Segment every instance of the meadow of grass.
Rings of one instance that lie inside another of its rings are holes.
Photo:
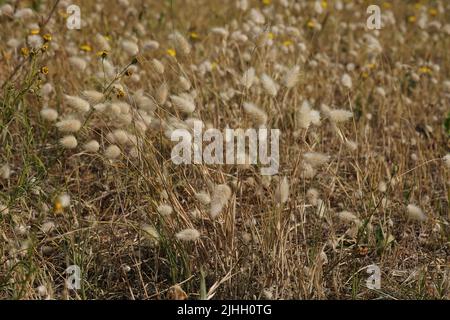
[[[300,0],[207,0],[115,1],[55,0],[0,1],[0,299],[448,299],[450,295],[450,152],[450,2],[445,0],[426,1]],[[280,130],[279,169],[275,176],[260,175],[261,164],[216,165],[200,164],[175,165],[171,159],[171,133],[177,129],[191,130],[194,121],[201,121],[206,128],[275,128]],[[368,29],[366,8],[373,3],[381,7],[382,29]],[[80,289],[73,290],[67,287],[67,266],[80,266]],[[379,266],[381,287],[367,288],[368,265]],[[73,4],[80,8],[81,29],[67,27],[75,16],[66,9]]]

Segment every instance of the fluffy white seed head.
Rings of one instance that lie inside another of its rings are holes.
[[[155,59],[153,59],[152,62],[153,69],[159,74],[163,74],[165,70],[164,65],[159,60]]]
[[[41,87],[40,92],[40,93],[43,97],[48,99],[48,97],[54,90],[53,85],[50,83],[46,83]]]
[[[152,226],[147,224],[142,224],[141,227],[142,232],[143,230],[143,235],[154,244],[156,244],[159,242],[160,236],[158,232],[155,227]]]
[[[275,193],[275,200],[279,203],[281,204],[286,202],[288,200],[289,196],[289,183],[287,177],[283,177]]]
[[[225,38],[226,37],[230,34],[229,33],[227,29],[220,27],[212,27],[214,28],[210,28],[212,29],[210,30],[212,34],[220,35],[221,36]]]
[[[112,140],[117,143],[123,145],[127,144],[129,141],[129,136],[128,132],[122,129],[117,129],[112,132],[113,136],[113,138]]]
[[[307,190],[306,196],[308,200],[308,201],[311,205],[316,206],[318,203],[319,198],[319,194],[318,190],[314,188],[311,188]]]
[[[10,4],[6,3],[0,7],[0,16],[4,15],[7,16],[13,16],[14,12],[14,9]]]
[[[189,55],[191,51],[191,46],[187,40],[178,32],[176,32],[171,35],[171,37],[175,44],[176,50],[182,55]]]
[[[77,119],[66,119],[68,120],[63,120],[56,123],[55,125],[58,129],[58,130],[62,132],[73,133],[79,131],[81,127],[81,122]]]
[[[87,152],[94,153],[98,152],[100,146],[98,142],[96,140],[92,140],[83,145],[83,150]]]
[[[346,222],[353,222],[358,223],[359,221],[359,219],[352,213],[348,211],[342,211],[338,213],[337,214],[338,218],[343,221]]]
[[[108,105],[103,103],[99,103],[99,104],[94,105],[93,109],[98,112],[101,113],[106,111],[108,107]]]
[[[4,179],[6,180],[10,178],[11,172],[10,166],[7,164],[5,164],[0,167],[0,178]]]
[[[56,121],[58,117],[58,112],[54,109],[50,108],[46,107],[48,108],[43,108],[40,112],[41,117],[45,120],[48,121],[52,122]]]
[[[314,168],[317,167],[321,166],[328,162],[330,158],[329,156],[321,153],[315,152],[308,152],[304,154],[303,155],[304,160]]]
[[[7,206],[1,203],[0,204],[0,216],[3,215],[7,215],[9,212],[9,210]]]
[[[76,96],[64,95],[64,99],[67,104],[71,107],[79,112],[84,113],[89,111],[90,110],[90,106],[88,102],[79,97]]]
[[[111,50],[111,46],[110,46],[108,41],[104,36],[99,33],[97,33],[95,37],[96,42],[98,45],[100,50],[104,50],[109,51]]]
[[[422,210],[422,209],[415,205],[411,204],[410,203],[407,207],[407,210],[408,218],[412,220],[419,221],[421,222],[426,220],[427,218]]]
[[[70,206],[71,198],[69,197],[71,196],[66,193],[61,193],[63,194],[58,195],[57,200],[56,200],[59,205],[63,208],[66,208]]]
[[[186,78],[182,76],[180,76],[179,79],[179,83],[182,90],[186,91],[190,90],[191,86],[191,85],[190,81]]]
[[[209,193],[203,191],[195,194],[195,198],[203,205],[206,205],[210,204],[211,200]]]
[[[26,19],[31,17],[34,15],[34,11],[30,8],[21,8],[23,9],[18,9],[14,14],[14,18],[18,19],[19,20]]]
[[[190,228],[186,229],[185,229],[179,232],[175,235],[178,240],[185,241],[193,241],[197,240],[200,236],[200,232],[198,230]]]
[[[46,287],[43,285],[41,285],[36,288],[36,290],[37,292],[40,297],[44,297],[47,296],[48,292]]]
[[[162,105],[163,104],[166,102],[168,95],[169,90],[168,86],[169,85],[165,82],[161,84],[156,91],[156,99],[158,103]]]
[[[104,154],[106,158],[112,160],[116,159],[120,156],[121,152],[120,148],[116,145],[113,144],[113,145],[108,146]]]
[[[319,125],[320,123],[320,114],[318,111],[311,109],[310,104],[306,99],[304,102],[303,100],[302,106],[297,110],[296,117],[296,121],[297,127],[304,129],[308,129],[311,123],[315,125]]]
[[[273,79],[268,75],[264,73],[264,74],[261,75],[261,83],[265,91],[270,95],[274,97],[277,95],[278,90],[277,85]]]
[[[101,102],[102,101],[104,97],[103,93],[99,92],[95,90],[86,90],[82,92],[82,95],[89,103],[94,105]]]
[[[212,219],[216,218],[219,215],[231,196],[232,192],[229,186],[225,184],[215,185],[212,196],[211,203],[210,215]]]
[[[143,49],[146,50],[157,50],[160,46],[158,42],[154,40],[146,40],[148,41],[144,41],[143,45]]]
[[[82,58],[74,56],[69,58],[68,61],[70,65],[79,71],[83,71],[85,70],[87,66],[87,61]]]
[[[170,205],[166,204],[160,204],[157,208],[158,213],[162,215],[163,216],[168,216],[172,214],[173,210],[173,209]]]
[[[302,173],[302,177],[306,179],[310,179],[314,177],[316,173],[316,170],[311,164],[306,161],[302,161],[302,167],[301,169]]]
[[[448,154],[444,156],[443,159],[444,163],[446,166],[446,167],[450,169],[450,154]]]
[[[380,181],[378,185],[378,190],[382,193],[386,192],[387,190],[387,185],[384,181]]]
[[[356,142],[352,140],[346,140],[345,143],[347,148],[351,151],[356,151],[358,148],[358,146]]]
[[[137,55],[139,53],[139,49],[138,45],[134,42],[133,41],[125,40],[126,41],[122,41],[121,46],[128,55],[133,56]]]
[[[290,88],[294,87],[298,82],[299,80],[300,71],[300,67],[298,66],[294,66],[294,67],[288,70],[285,74],[283,79],[283,83],[285,87]]]
[[[195,110],[195,104],[191,101],[185,98],[179,97],[181,96],[171,95],[170,97],[172,101],[174,107],[181,112],[188,114],[194,112]]]
[[[149,113],[150,114],[154,112],[156,110],[157,106],[156,102],[151,98],[145,95],[142,91],[137,91],[134,95],[135,102],[139,109],[143,110]],[[128,107],[130,106],[127,103]]]
[[[261,109],[252,103],[245,102],[243,105],[243,108],[246,114],[248,114],[251,119],[258,125],[262,125],[266,124],[268,118],[266,112]]]
[[[77,147],[78,143],[76,138],[72,135],[67,135],[60,139],[59,142],[61,146],[67,149],[73,149]]]
[[[250,89],[250,88],[253,84],[255,81],[255,69],[252,67],[251,67],[246,71],[245,71],[241,79],[241,83],[246,89]]]
[[[352,118],[353,117],[353,113],[349,111],[341,109],[337,109],[333,110],[330,110],[328,115],[330,120],[335,123],[338,123],[345,122]]]
[[[342,85],[348,89],[351,89],[352,87],[352,79],[349,74],[344,74],[341,79],[341,81]]]
[[[43,233],[47,234],[52,232],[55,228],[55,223],[51,221],[47,221],[42,224],[40,228]]]

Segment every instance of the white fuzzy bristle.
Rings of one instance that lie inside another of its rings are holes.
[[[200,236],[200,232],[199,231],[195,229],[189,228],[190,229],[185,229],[179,232],[175,235],[178,240],[187,241],[193,241],[197,240]]]
[[[278,89],[277,85],[273,79],[268,75],[264,73],[264,74],[261,75],[261,82],[264,89],[268,94],[274,97],[277,95]]]
[[[266,124],[267,120],[267,114],[261,109],[252,103],[245,102],[243,105],[244,110],[256,124],[261,125],[262,125]]]
[[[79,97],[67,95],[64,95],[64,99],[67,104],[71,107],[79,112],[84,113],[88,112],[90,110],[90,106],[88,102]]]
[[[411,204],[410,203],[407,207],[407,211],[409,219],[410,219],[422,222],[423,221],[427,220],[427,218],[422,209],[415,205]]]
[[[288,200],[289,196],[289,183],[287,177],[283,177],[275,193],[275,198],[277,202],[278,203],[282,204],[286,202]]]
[[[111,160],[117,159],[120,156],[121,152],[120,148],[118,146],[114,145],[109,145],[111,146],[108,146],[104,153],[105,157]]]
[[[92,140],[83,145],[83,149],[87,152],[94,153],[98,152],[98,151],[100,147],[99,143],[95,140]]]
[[[171,95],[170,97],[175,108],[180,111],[187,114],[191,113],[195,111],[195,104],[191,101],[187,99],[175,95]]]
[[[211,218],[215,218],[219,215],[231,196],[232,192],[229,186],[225,184],[215,185],[213,192],[211,200],[211,207],[210,212]]]
[[[41,117],[45,120],[48,121],[52,122],[57,120],[58,116],[58,112],[54,109],[50,108],[43,108],[40,112]]]
[[[81,123],[79,120],[75,119],[66,119],[68,120],[63,120],[56,123],[55,125],[58,129],[59,131],[64,132],[73,133],[79,131],[81,127]]]
[[[172,214],[173,210],[173,209],[170,205],[166,204],[162,204],[157,207],[158,214],[159,213],[163,216],[168,216]]]
[[[73,149],[77,147],[78,143],[76,138],[72,135],[67,135],[69,136],[65,136],[59,140],[60,145],[67,149]]]

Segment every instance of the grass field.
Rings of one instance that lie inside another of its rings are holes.
[[[0,299],[448,299],[450,295],[450,1],[270,0],[51,1],[2,1],[0,10]],[[245,164],[175,164],[170,156],[176,143],[170,137],[178,128],[190,133],[198,120],[208,129],[280,129],[278,174],[261,175],[262,163],[248,163],[250,149],[241,150]],[[380,30],[368,28],[368,5],[379,5],[382,24]],[[67,283],[69,266],[79,267],[79,288]],[[374,264],[380,284],[366,285]]]

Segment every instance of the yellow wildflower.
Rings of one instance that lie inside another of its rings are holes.
[[[421,66],[419,69],[419,73],[424,74],[431,74],[432,72],[431,68],[430,68],[427,66]]]
[[[88,52],[92,51],[92,49],[90,45],[88,44],[84,44],[80,46],[80,49],[83,51]]]
[[[438,13],[438,11],[434,8],[430,8],[429,10],[429,14],[432,16],[436,16]]]
[[[307,26],[310,28],[314,28],[315,26],[315,22],[313,20],[309,20],[311,21],[308,21]]]
[[[294,44],[293,43],[291,40],[286,40],[283,42],[283,46],[288,47]]]
[[[116,97],[119,98],[123,98],[125,96],[125,92],[121,89],[120,88],[116,90]]]
[[[48,44],[46,43],[42,45],[41,50],[43,52],[47,51],[48,47]]]
[[[105,59],[108,55],[108,51],[106,50],[101,50],[103,51],[99,51],[95,54],[103,59]]]
[[[63,208],[62,204],[58,199],[55,203],[54,208],[54,212],[57,213],[61,213],[63,212]]]
[[[190,32],[190,33],[189,35],[192,40],[198,40],[200,38],[198,34],[199,33],[194,32]]]
[[[43,37],[43,38],[45,42],[49,42],[52,41],[52,37],[51,34],[45,34]]]
[[[48,67],[47,66],[43,66],[42,68],[41,66],[40,72],[45,75],[47,75],[49,71]]]
[[[22,49],[21,47],[21,55],[25,57],[28,57],[30,52],[30,51],[27,47],[23,47]]]
[[[172,57],[175,57],[176,56],[176,52],[175,49],[167,49],[167,54]]]

